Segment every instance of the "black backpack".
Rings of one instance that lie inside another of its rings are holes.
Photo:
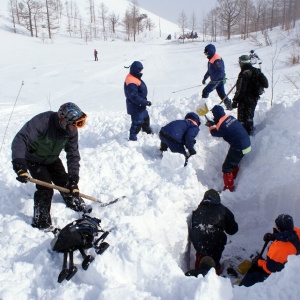
[[[253,68],[249,70],[246,70],[242,73],[247,75],[247,77],[250,77],[251,83],[247,89],[252,93],[254,97],[258,97],[258,98],[266,91],[263,89],[268,88],[268,81],[264,74],[262,73],[260,69],[256,68]]]
[[[73,264],[73,251],[79,250],[83,258],[82,267],[86,271],[90,264],[94,259],[94,256],[85,254],[85,249],[94,248],[97,254],[101,254],[110,246],[104,240],[110,232],[105,231],[104,232],[100,226],[101,220],[97,218],[91,217],[89,215],[83,214],[82,218],[74,221],[60,230],[58,229],[53,233],[57,235],[51,242],[51,246],[52,250],[60,253],[64,253],[63,269],[59,275],[58,282],[61,283],[65,279],[70,280],[74,276],[77,271],[77,267]],[[98,239],[94,240],[100,231],[102,234]],[[67,266],[68,254],[70,259],[68,269]]]

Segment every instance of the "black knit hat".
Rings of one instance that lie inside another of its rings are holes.
[[[281,214],[276,218],[275,223],[280,231],[284,231],[293,229],[294,227],[293,218],[289,215],[285,214]]]

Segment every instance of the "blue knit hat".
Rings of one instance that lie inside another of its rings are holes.
[[[275,223],[280,231],[284,231],[293,229],[294,227],[293,218],[289,215],[285,214],[281,214],[276,218]]]

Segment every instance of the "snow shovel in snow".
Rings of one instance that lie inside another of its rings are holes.
[[[196,109],[197,114],[200,116],[205,116],[209,111],[209,110],[206,103],[202,104],[204,105],[199,105]],[[235,88],[236,84],[234,84],[227,94],[224,97],[219,104],[219,105],[223,103],[224,101],[232,91]]]
[[[30,178],[29,181],[36,184],[53,189],[66,193],[70,193],[70,190],[66,188],[62,187],[52,184],[39,180],[32,178]],[[121,199],[125,198],[127,196],[123,196],[115,199],[107,203],[104,203],[97,199],[93,197],[86,195],[82,193],[79,193],[79,196],[86,199],[96,202],[100,203],[100,207],[104,207],[117,202]]]
[[[248,271],[252,265],[252,261],[248,260],[246,260],[242,262],[237,266],[237,270],[241,275],[245,275]],[[260,253],[255,257],[261,258],[269,242],[270,241],[266,241],[264,244],[262,249]]]

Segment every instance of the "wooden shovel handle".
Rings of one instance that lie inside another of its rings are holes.
[[[235,87],[236,86],[236,82],[229,91],[221,101],[220,104],[224,102],[224,101],[232,91]]]
[[[70,190],[66,188],[52,184],[39,180],[32,178],[30,178],[29,181],[36,184],[53,189],[55,189],[62,192],[66,193],[70,193]],[[79,193],[79,196],[86,199],[96,202],[98,202],[100,201],[95,198],[81,193]]]

